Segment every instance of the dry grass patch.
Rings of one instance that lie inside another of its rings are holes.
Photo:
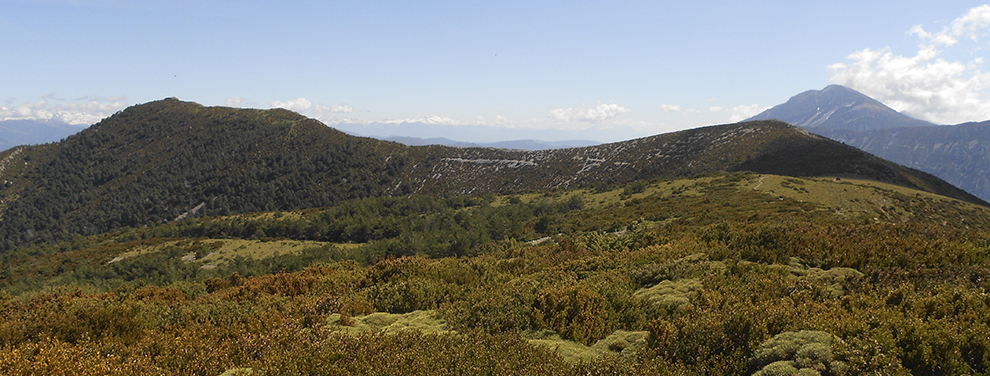
[[[182,260],[187,261],[198,261],[213,267],[238,257],[260,259],[281,255],[298,254],[305,249],[323,247],[329,245],[333,245],[343,250],[349,250],[361,247],[364,243],[333,243],[303,240],[272,240],[268,241],[239,239],[202,239],[198,240],[180,240],[163,242],[158,244],[136,248],[116,256],[109,263],[121,261],[125,259],[142,255],[166,251],[176,246],[183,250]]]

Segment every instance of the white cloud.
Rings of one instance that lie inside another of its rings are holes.
[[[431,116],[376,120],[367,120],[345,117],[333,116],[326,112],[314,117],[327,125],[348,124],[362,124],[366,125],[378,123],[383,124],[389,124],[418,123],[435,125],[458,126],[478,126],[513,129],[550,129],[555,128],[550,124],[546,124],[546,119],[513,120],[501,115],[496,115],[490,119],[483,116],[477,116],[473,119],[469,120],[465,120],[454,118],[435,115]],[[567,129],[567,127],[558,127],[556,128]]]
[[[368,124],[373,123],[372,121],[343,117],[329,116],[325,115],[321,115],[314,118],[320,121],[327,125],[346,124]]]
[[[924,39],[929,40],[931,44],[950,46],[957,44],[960,38],[966,38],[974,42],[978,42],[983,37],[988,35],[987,27],[990,27],[990,5],[983,5],[971,9],[964,15],[954,20],[950,26],[944,28],[941,32],[935,33],[930,33],[924,30],[922,26],[916,25],[908,33],[917,35]]]
[[[550,116],[558,121],[577,121],[595,123],[614,118],[620,114],[631,111],[629,109],[614,103],[605,104],[598,101],[594,107],[588,107],[584,106],[577,108],[559,108],[550,111]]]
[[[236,97],[228,99],[227,99],[225,103],[227,107],[237,107],[241,105],[241,104],[245,102],[245,99],[240,97]]]
[[[939,32],[928,32],[921,26],[914,26],[908,34],[919,36],[921,43],[915,56],[896,55],[888,49],[875,50],[867,48],[849,55],[850,64],[839,63],[828,66],[831,71],[830,81],[853,88],[877,99],[895,109],[919,118],[937,123],[949,124],[990,119],[990,74],[982,71],[983,57],[976,57],[967,62],[945,60],[942,56],[946,48],[967,49],[969,53],[977,53],[983,46],[978,44],[990,34],[990,4],[971,9]]]
[[[466,122],[451,118],[443,117],[434,115],[434,116],[415,118],[391,119],[382,121],[382,123],[389,124],[414,123],[420,123],[438,125],[464,125]]]
[[[715,106],[710,106],[709,109],[710,112],[719,112],[723,111],[724,108],[721,106],[717,106],[717,105]]]
[[[269,103],[272,108],[280,108],[296,112],[302,112],[312,107],[313,103],[309,100],[305,98],[300,97],[300,98],[295,99],[284,102],[275,100],[270,102]]]
[[[59,103],[52,103],[45,99],[27,103],[22,103],[16,106],[7,101],[12,107],[0,107],[0,120],[18,120],[22,119],[37,120],[59,120],[69,124],[78,125],[91,125],[127,107],[126,97],[120,96],[105,98],[86,96],[77,101],[65,104]],[[44,96],[48,98],[54,98],[54,94]]]
[[[770,107],[762,106],[758,104],[753,104],[751,105],[739,105],[735,106],[730,109],[731,115],[729,119],[730,122],[738,122],[757,115]]]
[[[681,107],[680,105],[662,104],[661,103],[660,109],[666,112],[677,112],[681,111]]]
[[[335,104],[330,107],[330,112],[337,113],[350,113],[354,111],[353,107],[347,104]]]
[[[351,113],[355,110],[353,107],[347,104],[335,104],[328,106],[320,104],[315,104],[315,112],[320,114],[325,113]]]

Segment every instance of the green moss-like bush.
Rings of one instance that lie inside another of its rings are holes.
[[[698,279],[682,279],[674,281],[665,280],[654,286],[636,291],[634,295],[665,308],[671,308],[675,309],[680,308],[690,303],[691,298],[697,293],[695,292],[703,287],[703,283]]]
[[[766,376],[773,375],[819,375],[823,373],[834,374],[844,374],[847,368],[844,362],[835,360],[832,352],[833,336],[827,332],[806,330],[781,333],[766,341],[756,349],[750,362],[750,369],[758,370],[754,375]]]

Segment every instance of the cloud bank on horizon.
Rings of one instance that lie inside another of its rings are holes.
[[[972,55],[983,51],[990,36],[990,5],[983,5],[971,9],[938,32],[930,32],[920,25],[915,26],[907,32],[921,40],[915,56],[897,55],[888,48],[877,50],[869,48],[854,52],[846,58],[852,62],[829,65],[832,82],[846,86],[870,96],[903,113],[938,124],[953,124],[971,121],[981,121],[990,119],[990,72],[983,72],[982,67],[985,60],[982,56],[973,57],[967,61],[954,61],[945,57],[950,52],[962,52],[966,55]]]
[[[74,125],[91,125],[127,107],[127,98],[123,96],[105,97],[83,97],[70,101],[60,98],[53,94],[49,94],[37,101],[17,104],[15,99],[7,99],[2,107],[0,105],[0,120],[28,120],[59,121]]]

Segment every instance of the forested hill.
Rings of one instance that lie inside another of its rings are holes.
[[[1,177],[8,182],[0,194],[3,200],[0,236],[11,246],[67,233],[95,234],[126,226],[136,226],[173,220],[198,207],[198,213],[208,215],[325,206],[353,198],[382,195],[403,169],[408,149],[398,144],[348,136],[319,122],[285,110],[246,110],[203,106],[174,99],[166,99],[129,108],[57,144],[13,149],[2,155],[5,167]]]
[[[902,167],[778,121],[765,121],[715,126],[591,147],[529,152],[485,148],[409,147],[396,143],[350,136],[287,110],[250,110],[203,106],[171,98],[131,107],[61,142],[42,146],[13,148],[0,155],[0,224],[1,250],[19,245],[165,222],[191,216],[213,215],[330,206],[353,198],[411,194],[470,194],[600,186],[660,177],[675,177],[743,170],[797,176],[833,175],[858,177],[890,182],[981,204],[985,203],[931,176]]]

